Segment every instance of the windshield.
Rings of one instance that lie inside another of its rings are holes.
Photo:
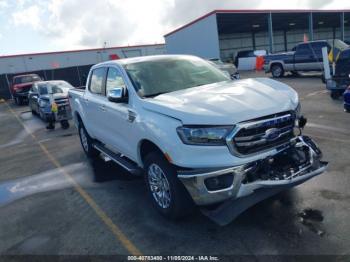
[[[22,76],[24,77],[19,77],[15,78],[14,83],[17,84],[29,83],[32,82],[39,81],[41,80],[39,76]]]
[[[186,89],[193,87],[231,80],[219,70],[213,66],[208,62],[196,57],[168,57],[166,58],[161,58],[156,60],[132,63],[124,66],[125,69],[133,83],[138,94],[142,97],[150,97],[165,93]]]
[[[56,82],[52,82],[42,83],[38,84],[39,92],[41,95],[50,94],[58,94],[63,93],[61,94],[67,93],[69,89],[73,88],[70,84],[64,81],[58,81]]]

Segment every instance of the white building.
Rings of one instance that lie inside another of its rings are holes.
[[[215,10],[165,35],[166,48],[169,54],[191,54],[200,56],[206,58],[220,58],[224,60],[232,60],[238,51],[249,50],[266,50],[270,52],[274,52],[291,50],[297,42],[302,42],[305,35],[310,40],[324,40],[335,39],[350,40],[350,10]]]

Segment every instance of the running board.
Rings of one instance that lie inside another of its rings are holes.
[[[122,167],[127,171],[134,175],[141,175],[142,173],[142,171],[136,164],[117,153],[115,153],[109,149],[104,146],[100,144],[93,144],[93,147],[100,152],[105,155],[113,161]]]

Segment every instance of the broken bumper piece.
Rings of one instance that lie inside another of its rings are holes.
[[[318,147],[309,137],[304,136],[300,136],[293,139],[285,150],[265,159],[252,162],[245,165],[217,170],[201,170],[179,171],[178,176],[183,183],[197,205],[204,206],[220,203],[222,204],[214,210],[203,210],[204,214],[208,216],[220,225],[228,224],[249,207],[269,197],[282,191],[298,185],[316,176],[321,174],[326,170],[328,163],[321,161],[322,154]]]

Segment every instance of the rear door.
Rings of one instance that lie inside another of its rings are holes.
[[[86,121],[85,125],[89,134],[93,137],[103,142],[103,131],[104,131],[102,127],[104,123],[105,109],[106,100],[105,93],[105,87],[107,67],[100,67],[93,70],[89,79],[88,88],[83,97],[84,108],[86,115],[85,117]]]
[[[311,49],[315,57],[315,67],[314,65],[315,70],[319,71],[323,71],[323,60],[322,49],[323,47],[327,47],[328,54],[330,50],[330,46],[326,43],[328,42],[315,42],[311,43]]]

